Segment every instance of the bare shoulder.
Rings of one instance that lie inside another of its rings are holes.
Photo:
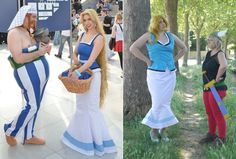
[[[103,35],[99,34],[96,38],[94,42],[103,41],[104,39]]]
[[[104,39],[104,36],[101,34],[100,33],[97,37],[97,39],[101,39],[100,40]]]
[[[142,38],[144,40],[149,40],[151,36],[151,33],[149,32],[147,32],[143,34],[140,38]]]
[[[143,34],[136,40],[135,44],[136,43],[138,43],[138,45],[140,45],[144,44],[150,40],[151,38],[151,33],[149,32],[147,32]]]
[[[170,33],[174,39],[175,42],[178,43],[182,43],[181,39],[176,35],[175,34],[170,32]]]
[[[225,54],[222,50],[218,53],[218,57],[225,57]]]
[[[82,34],[78,36],[77,43],[79,44],[81,40],[82,36]]]
[[[103,40],[105,38],[101,35],[103,34],[99,34],[95,40]]]
[[[8,32],[8,38],[16,38],[20,37],[21,36],[18,36],[22,34],[20,29],[19,28],[15,28],[11,30]]]
[[[21,32],[22,32],[20,28],[17,27],[12,29],[7,33],[10,34],[21,34]]]
[[[175,38],[173,39],[178,39],[178,38],[175,34],[170,32],[170,34]]]
[[[220,52],[218,54],[224,55],[225,54],[221,49]]]
[[[147,32],[142,35],[142,36],[146,37],[150,37],[151,33],[149,32]]]
[[[217,55],[217,60],[220,65],[227,66],[227,61],[226,54],[221,50]]]

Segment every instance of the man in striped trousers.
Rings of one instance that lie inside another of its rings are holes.
[[[18,85],[22,90],[26,103],[22,108],[18,115],[14,118],[12,122],[4,125],[4,130],[6,138],[7,143],[11,146],[15,146],[17,142],[15,138],[22,130],[23,132],[23,144],[32,144],[41,145],[45,143],[44,139],[39,138],[34,135],[34,129],[35,123],[40,105],[48,79],[49,75],[49,66],[45,57],[44,58],[44,54],[50,50],[50,46],[42,43],[37,44],[31,33],[34,32],[36,27],[37,17],[37,13],[34,9],[29,6],[22,6],[19,10],[12,22],[8,30],[8,47],[11,53],[10,61],[14,69],[14,76]]]

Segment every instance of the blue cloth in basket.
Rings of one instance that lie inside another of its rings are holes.
[[[63,77],[67,77],[69,72],[69,70],[65,70],[67,71],[62,72],[61,76]]]
[[[86,72],[82,72],[80,77],[78,78],[80,79],[84,79],[84,80],[89,78],[92,76],[90,74]],[[62,74],[62,77],[68,77],[69,71],[70,70],[65,70],[67,71],[62,72],[61,76]]]
[[[85,79],[83,80],[90,78],[92,76],[90,74],[86,72],[82,72],[80,77],[78,78],[81,79]]]

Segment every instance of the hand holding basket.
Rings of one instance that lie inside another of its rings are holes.
[[[90,69],[87,70],[81,73],[81,76],[76,80],[69,76],[69,72],[72,71],[72,72],[79,68],[81,66],[75,66],[63,72],[58,77],[62,82],[68,91],[72,93],[84,93],[89,90],[91,82],[93,78],[93,71]]]

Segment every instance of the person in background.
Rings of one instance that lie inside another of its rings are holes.
[[[61,33],[61,39],[59,49],[57,54],[55,54],[56,57],[61,58],[62,58],[62,54],[64,47],[65,42],[67,42],[69,47],[69,53],[72,53],[72,49],[74,49],[72,47],[70,35],[70,33],[71,35],[70,30],[63,30]],[[71,55],[67,56],[70,57],[70,56]]]
[[[75,11],[76,10],[72,10],[72,34],[73,40],[74,38],[77,42],[78,37],[78,33],[79,29],[78,31],[78,25],[80,24],[79,17],[80,12],[81,13],[80,11],[77,15]]]
[[[83,9],[83,7],[80,0],[74,0],[74,2],[72,6],[72,7],[76,12],[76,14],[80,14],[78,13],[81,12]]]
[[[99,2],[96,4],[96,11],[99,16],[101,15],[102,7],[103,9],[103,4]]]
[[[111,5],[109,1],[110,0],[106,0],[104,1],[103,10],[111,11]]]
[[[118,4],[119,8],[118,7],[119,11],[123,11],[123,0],[118,0]]]
[[[60,44],[61,40],[61,32],[58,30],[57,32],[56,30],[53,38],[53,45],[57,46],[58,45]]]
[[[123,70],[123,19],[122,14],[118,13],[117,13],[115,17],[115,23],[112,28],[112,33],[111,37],[114,38],[115,38],[116,42],[115,41],[115,46],[114,51],[119,53],[118,54],[119,56],[121,69]]]
[[[108,12],[110,11],[104,10],[102,12],[104,17],[103,24],[103,28],[105,32],[106,36],[106,50],[108,59],[111,59],[115,54],[112,49],[111,51],[110,48],[108,46],[109,41],[111,37],[112,27],[112,17],[110,17]]]

